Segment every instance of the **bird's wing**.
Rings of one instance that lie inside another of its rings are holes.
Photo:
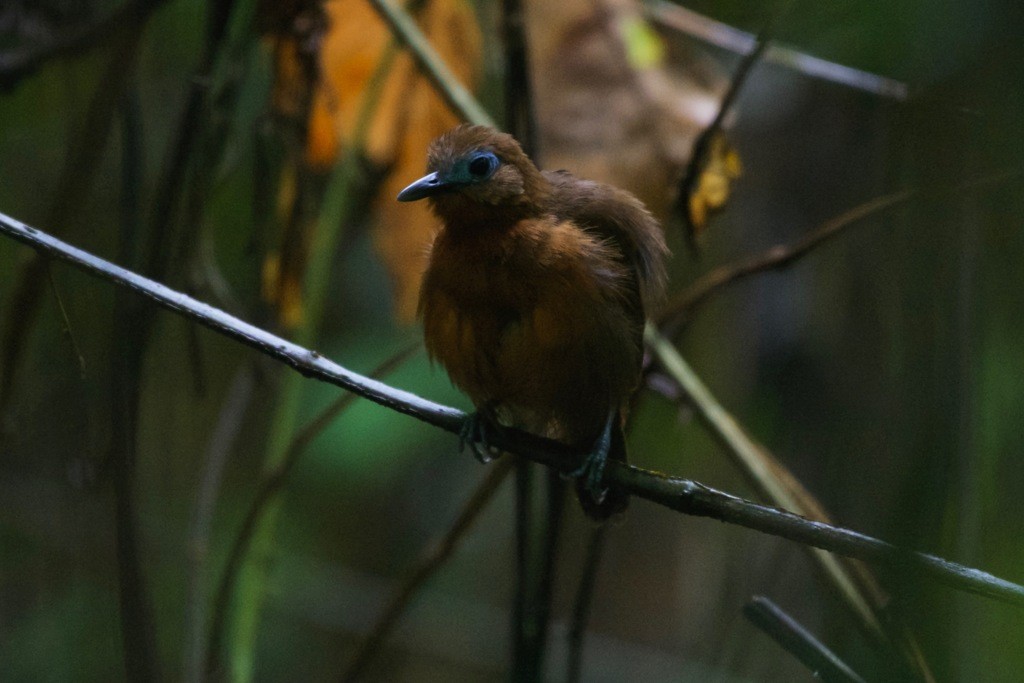
[[[641,306],[639,314],[642,321],[644,314],[661,295],[665,280],[665,261],[668,251],[662,230],[657,221],[638,199],[631,194],[612,186],[577,178],[565,171],[545,172],[544,175],[551,184],[552,192],[548,210],[562,220],[568,220],[615,246],[636,280],[635,284]]]

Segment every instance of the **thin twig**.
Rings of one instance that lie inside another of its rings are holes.
[[[750,276],[787,267],[857,223],[882,211],[905,203],[924,193],[915,189],[904,189],[871,199],[827,220],[813,231],[789,245],[777,245],[759,254],[716,268],[698,279],[674,297],[664,306],[654,320],[666,337],[674,338],[690,313],[729,286]],[[1024,175],[1024,169],[1008,168],[971,178],[953,186],[940,188],[939,192],[978,190]]]
[[[138,434],[143,366],[143,355],[140,350],[145,331],[138,323],[136,312],[143,304],[126,291],[116,289],[112,316],[110,389],[112,413],[109,461],[112,465],[115,511],[116,547],[122,634],[126,673],[129,680],[158,680],[160,674],[153,607],[143,572],[138,534],[134,475],[138,457]],[[140,203],[142,179],[142,152],[141,117],[136,87],[130,87],[126,94],[123,109],[120,217],[118,236],[119,257],[126,262],[136,262],[137,246],[141,232]]]
[[[44,261],[44,265],[52,293],[56,301],[66,333],[74,355],[77,362],[81,378],[85,379],[86,369],[86,365],[84,356],[74,334],[73,328],[62,296],[58,287],[49,263]]]
[[[115,301],[114,357],[119,371],[112,373],[117,418],[114,422],[113,457],[115,476],[120,565],[123,573],[122,584],[132,589],[124,620],[130,679],[153,680],[158,676],[155,630],[139,563],[133,504],[133,478],[137,455],[137,436],[144,357],[152,329],[155,311],[119,291]],[[131,94],[127,97],[123,181],[126,192],[123,207],[126,218],[121,243],[126,259],[136,260],[153,278],[164,279],[172,264],[171,243],[175,212],[184,175],[188,167],[202,127],[207,92],[202,84],[210,74],[224,36],[234,0],[223,0],[219,23],[208,23],[204,51],[169,151],[169,158],[158,183],[144,251],[139,251],[141,220],[140,186],[143,169],[137,100]]]
[[[826,523],[832,523],[823,507],[781,463],[763,446],[755,441],[720,404],[668,340],[650,328],[646,332],[646,340],[653,356],[682,394],[675,399],[694,410],[696,417],[720,444],[762,500],[805,517]],[[859,625],[872,640],[888,648],[890,644],[884,622],[877,614],[889,601],[867,569],[845,563],[830,553],[808,548],[810,556],[826,582],[855,616]],[[928,667],[918,653],[911,637],[905,633],[892,633],[892,639],[908,664],[919,671],[921,678],[926,681],[932,680]]]
[[[524,25],[524,11],[521,0],[502,0],[502,29],[505,59],[505,89],[504,87],[506,128],[520,143],[528,156],[539,164],[539,158],[537,144],[537,128],[529,66],[530,62]]]
[[[204,680],[207,638],[205,632],[207,613],[206,573],[212,524],[224,469],[242,426],[244,417],[252,400],[256,372],[252,364],[245,364],[236,374],[228,391],[209,442],[186,548],[188,571],[184,634],[185,650],[183,672],[184,680],[199,683]]]
[[[455,520],[444,536],[429,545],[406,579],[385,608],[366,639],[360,647],[348,668],[341,677],[341,681],[356,681],[379,652],[387,638],[411,603],[414,596],[426,582],[447,560],[457,548],[460,541],[493,498],[499,487],[510,473],[515,462],[512,457],[504,457],[489,468],[486,475],[460,510]]]
[[[131,83],[137,65],[142,23],[122,25],[111,45],[106,68],[99,79],[94,93],[90,100],[81,126],[69,145],[54,194],[49,201],[49,210],[44,223],[57,235],[74,225],[79,209],[85,201],[98,175],[95,170],[107,145],[116,117],[115,113]],[[37,256],[21,267],[8,299],[3,308],[4,319],[0,355],[0,416],[6,415],[14,397],[14,378],[19,369],[28,338],[35,324],[46,280],[44,260]]]
[[[603,524],[593,529],[588,545],[579,586],[575,598],[568,638],[568,669],[567,680],[571,683],[576,683],[581,680],[584,639],[589,618],[596,585],[596,580],[608,529],[608,524]]]
[[[205,139],[204,132],[208,123],[211,80],[220,54],[223,49],[230,19],[236,0],[219,0],[216,13],[211,10],[211,17],[218,20],[208,24],[202,52],[197,66],[189,81],[190,86],[185,99],[185,105],[179,117],[166,151],[165,160],[156,184],[150,217],[149,234],[150,242],[145,260],[145,272],[161,279],[176,257],[185,262],[173,247],[173,229],[185,178],[200,143]],[[189,234],[179,237],[182,243],[190,245],[196,242],[191,233],[198,226],[188,222]],[[256,0],[244,0],[250,4]]]
[[[311,344],[316,337],[328,296],[339,233],[350,222],[355,205],[352,189],[361,172],[359,160],[375,112],[381,99],[385,83],[398,53],[397,41],[392,40],[384,49],[361,97],[354,129],[346,153],[331,173],[312,227],[312,241],[302,277],[303,317],[294,334],[301,344]],[[234,595],[235,576],[225,578],[232,585],[219,604],[217,614],[225,617],[228,605],[235,607],[232,616],[231,675],[241,680],[251,679],[255,664],[259,617],[266,591],[262,588],[268,576],[268,566],[262,559],[273,549],[277,503],[268,496],[265,502],[269,507],[252,520],[253,528],[247,528],[244,533],[250,535],[243,554],[236,559],[241,563],[230,570],[238,572],[239,595]],[[273,416],[268,430],[262,468],[266,472],[281,473],[294,437],[302,389],[301,378],[287,374],[277,392]],[[216,660],[221,654],[221,647],[210,650],[210,660],[214,669],[220,667]],[[305,223],[306,205],[295,203],[292,208]],[[299,166],[299,173],[306,181],[311,178],[305,166]],[[217,637],[226,629],[218,622]]]
[[[220,656],[230,601],[233,595],[241,567],[259,524],[267,513],[268,505],[284,487],[292,470],[309,444],[346,410],[352,405],[359,395],[347,392],[339,397],[297,432],[288,447],[279,465],[265,476],[244,517],[231,548],[213,600],[213,610],[206,653],[205,667],[208,675],[216,673],[220,667]],[[380,364],[370,373],[371,378],[385,376],[407,361],[422,345],[418,342],[394,354]]]
[[[747,619],[773,639],[776,643],[810,669],[815,678],[830,683],[865,683],[864,679],[855,672],[800,624],[767,598],[758,595],[744,606],[743,612]]]
[[[410,50],[417,64],[455,113],[465,120],[482,125],[496,126],[491,119],[465,87],[460,84],[458,80],[439,56],[409,14],[389,0],[371,0],[372,4],[383,19],[387,22],[395,36],[401,40]]]
[[[514,550],[515,568],[513,601],[511,613],[511,680],[524,682],[535,678],[529,667],[530,661],[529,652],[533,639],[531,635],[535,630],[533,607],[535,598],[531,584],[531,559],[532,477],[531,461],[515,458],[514,534]]]
[[[908,89],[905,83],[824,60],[774,43],[765,50],[762,61],[786,67],[808,76],[840,84],[880,96],[902,101],[907,99]],[[758,37],[712,19],[680,5],[662,0],[643,4],[646,14],[655,22],[667,28],[699,39],[738,54],[748,54],[756,45]]]
[[[582,657],[593,598],[596,587],[596,578],[603,556],[608,526],[607,520],[594,529],[589,542],[576,593],[567,638],[567,680],[571,683],[580,680],[582,673]],[[634,402],[630,409],[625,427],[627,438],[632,429],[636,406]],[[642,396],[638,391],[633,397],[635,402]]]
[[[534,616],[536,627],[535,643],[530,654],[533,661],[531,669],[537,673],[539,678],[543,678],[545,658],[558,565],[559,547],[565,512],[567,482],[559,473],[547,470],[546,504],[543,535],[541,548],[540,569],[535,599]]]
[[[686,237],[692,252],[697,255],[699,247],[697,241],[698,227],[694,216],[690,209],[690,198],[698,186],[701,173],[704,168],[715,137],[719,134],[732,105],[742,89],[749,74],[760,58],[768,44],[777,15],[761,30],[755,44],[740,62],[727,90],[720,103],[715,118],[701,133],[694,142],[690,157],[678,190],[676,213],[682,218]]]
[[[741,261],[716,268],[698,279],[677,295],[659,312],[656,322],[671,339],[687,317],[698,307],[730,285],[756,274],[789,266],[817,247],[840,234],[847,228],[886,209],[905,203],[916,195],[915,190],[902,190],[871,199],[828,220],[815,230],[789,245],[778,245]]]
[[[555,493],[551,487],[547,488],[549,514],[539,521],[544,542],[542,546],[533,522],[533,464],[527,460],[517,459],[515,497],[515,589],[513,595],[512,617],[511,678],[516,681],[531,681],[541,678],[544,646],[550,609],[551,587],[542,583],[553,576],[556,557],[547,555],[539,558],[544,568],[539,572],[534,567],[539,552],[554,553],[557,548],[557,534],[561,520],[550,517],[550,513],[562,513],[550,498]],[[520,141],[525,152],[535,160],[537,138],[522,3],[518,0],[501,0],[501,27],[505,61],[504,94],[505,125],[507,130]]]
[[[987,573],[924,553],[907,550],[851,530],[808,520],[789,512],[753,503],[690,480],[676,478],[615,462],[609,462],[605,482],[641,498],[690,515],[710,517],[848,556],[910,570],[957,589],[1024,608],[1024,587]],[[458,435],[467,417],[465,412],[427,400],[346,369],[315,352],[297,345],[188,296],[97,257],[0,213],[0,233],[98,278],[127,289],[176,314],[181,315],[295,369],[300,374],[341,387],[392,410],[411,417]],[[567,473],[577,467],[580,453],[563,444],[514,429],[506,429],[494,434],[490,444],[502,451],[513,453]]]
[[[11,50],[0,54],[0,91],[13,88],[23,79],[29,76],[52,59],[72,57],[92,48],[109,43],[111,37],[128,27],[137,32],[151,14],[163,4],[166,0],[130,0],[106,16],[91,23],[68,28],[48,42],[19,50]]]

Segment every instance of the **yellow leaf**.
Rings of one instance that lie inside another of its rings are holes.
[[[666,51],[664,43],[660,36],[638,15],[627,15],[620,20],[619,28],[626,51],[627,60],[634,69],[646,69],[658,66],[662,63]]]
[[[272,104],[277,115],[300,122],[305,116],[306,134],[303,160],[310,170],[326,174],[351,142],[366,90],[392,38],[390,31],[367,0],[326,0],[315,22],[297,15],[302,5],[272,5],[275,76]],[[405,51],[395,59],[383,85],[380,99],[373,113],[362,153],[376,166],[390,170],[381,185],[375,206],[374,243],[392,279],[396,317],[409,322],[415,315],[426,250],[437,222],[423,203],[399,203],[393,200],[402,186],[424,173],[428,142],[459,122],[419,71]],[[428,39],[466,87],[473,86],[478,71],[481,38],[473,10],[465,0],[428,0],[418,14],[418,22]],[[262,288],[265,299],[274,305],[284,326],[296,325],[302,318],[301,286],[309,240],[305,234],[287,234],[280,237],[279,248],[264,263]],[[288,220],[293,203],[300,200],[293,188],[295,178],[286,172],[282,179],[284,206],[279,206],[280,224],[291,226],[293,233],[306,229]],[[295,27],[305,25],[323,27],[305,38],[294,36]],[[317,45],[318,51],[311,54],[302,50],[305,45]]]
[[[696,185],[689,198],[689,211],[695,233],[694,237],[699,237],[706,227],[709,216],[724,207],[729,197],[732,182],[742,174],[742,166],[739,155],[729,143],[724,134],[718,132],[712,140],[704,165],[699,175]]]

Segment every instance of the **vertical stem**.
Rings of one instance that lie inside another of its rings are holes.
[[[515,536],[516,584],[512,615],[512,681],[533,681],[529,665],[528,649],[532,607],[530,573],[530,539],[532,488],[532,478],[531,463],[524,459],[517,459],[516,464],[515,513]]]
[[[748,76],[760,59],[771,40],[776,21],[792,5],[792,0],[786,0],[781,7],[761,30],[752,49],[744,56],[732,78],[729,86],[720,103],[715,117],[694,142],[689,162],[681,183],[677,200],[677,211],[683,220],[687,241],[694,255],[700,254],[697,239],[699,228],[689,208],[690,197],[696,189],[701,173],[705,166],[712,142],[719,133],[727,115],[746,82]]]
[[[516,494],[516,586],[513,616],[512,679],[518,681],[533,681],[540,676],[543,645],[537,641],[544,636],[545,628],[541,628],[539,617],[550,610],[541,604],[540,588],[534,589],[531,579],[532,552],[530,514],[531,495],[530,472],[531,464],[523,459],[517,463]],[[502,28],[505,57],[505,122],[507,130],[519,140],[525,152],[536,160],[535,131],[526,44],[523,26],[523,10],[520,0],[502,0]],[[546,518],[545,523],[549,527],[553,521]],[[549,499],[549,510],[555,509]],[[549,559],[553,570],[554,557]]]
[[[566,492],[566,482],[558,472],[549,469],[545,472],[547,481],[547,505],[539,582],[536,598],[536,631],[535,644],[531,653],[533,661],[532,668],[538,675],[543,672],[557,567],[558,550],[565,510]]]
[[[61,171],[44,227],[57,236],[72,224],[98,176],[96,169],[107,146],[119,106],[136,70],[139,44],[145,17],[139,17],[137,25],[129,25],[117,33],[110,51],[108,64],[89,103],[78,134],[68,145],[67,160]],[[7,302],[3,306],[4,319],[0,355],[0,420],[6,415],[13,400],[15,372],[20,364],[27,341],[38,314],[40,300],[46,282],[44,257],[37,255],[21,269]]]
[[[242,426],[245,415],[252,397],[256,376],[255,368],[249,363],[238,370],[225,398],[217,424],[210,438],[200,488],[197,494],[186,553],[189,566],[189,577],[186,598],[184,638],[184,680],[194,683],[202,683],[207,652],[206,624],[209,605],[207,599],[209,546],[216,503],[228,458]]]
[[[296,343],[307,347],[314,341],[320,324],[339,233],[349,218],[353,205],[349,191],[359,175],[359,156],[386,79],[397,53],[397,45],[393,41],[385,50],[364,94],[351,143],[329,178],[323,202],[315,222],[309,261],[303,281],[304,321],[292,336]],[[268,503],[260,520],[255,520],[249,552],[238,572],[236,610],[231,631],[231,675],[235,681],[251,681],[254,670],[257,631],[267,573],[267,563],[273,548],[276,522],[280,507],[278,499]],[[268,437],[263,469],[266,474],[278,472],[286,456],[296,425],[304,378],[296,373],[288,373],[284,378]],[[209,654],[208,673],[220,669],[219,652],[212,650]],[[214,640],[220,643],[219,625],[215,624]]]
[[[529,70],[529,61],[524,26],[524,14],[521,0],[502,0],[502,29],[506,61],[505,106],[506,126],[508,131],[518,139],[526,153],[539,165],[535,117]]]
[[[434,542],[427,545],[420,559],[402,585],[389,602],[340,679],[344,683],[354,683],[362,678],[367,667],[381,651],[388,637],[424,585],[454,552],[465,535],[490,501],[516,463],[511,456],[507,456],[490,466],[489,471],[466,502],[447,532]]]
[[[587,550],[583,572],[575,600],[568,638],[569,642],[569,655],[567,681],[574,683],[581,680],[583,643],[595,589],[596,580],[607,532],[607,525],[603,524],[593,530]]]
[[[115,507],[116,552],[118,569],[121,624],[127,680],[132,681],[158,681],[156,639],[151,606],[141,567],[134,498],[134,474],[137,457],[137,436],[139,398],[143,357],[140,349],[145,333],[137,315],[140,302],[128,292],[120,290],[115,293],[113,322],[111,382],[112,413],[110,461],[112,465]],[[142,171],[140,118],[137,91],[130,87],[123,102],[121,222],[119,240],[119,262],[134,264],[138,257],[137,243],[141,230],[139,191]]]

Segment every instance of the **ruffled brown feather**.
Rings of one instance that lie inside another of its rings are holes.
[[[484,127],[461,125],[430,144],[428,169],[443,175],[468,156],[483,151],[495,153],[502,164],[487,181],[467,184],[431,197],[431,205],[444,224],[433,244],[419,302],[427,349],[478,407],[486,406],[509,424],[589,450],[613,415],[611,459],[626,460],[621,420],[639,378],[645,310],[661,293],[667,249],[659,225],[638,199],[619,189],[557,173],[540,173],[511,136]],[[584,501],[585,512],[600,519],[624,508],[625,497],[612,495],[607,501]]]

